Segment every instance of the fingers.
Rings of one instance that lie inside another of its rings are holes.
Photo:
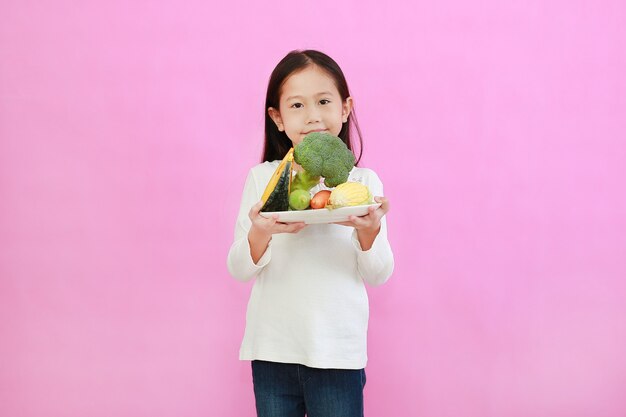
[[[342,222],[335,222],[331,224],[333,224],[345,226],[354,227],[354,224],[350,221],[346,221]]]
[[[257,227],[270,234],[281,233],[296,233],[298,232],[307,226],[304,222],[286,223],[280,222],[278,214],[274,214],[270,217],[261,216],[260,211],[263,206],[263,201],[259,201],[252,206],[249,212],[249,217],[252,222],[252,227]]]
[[[260,211],[263,206],[263,201],[258,201],[257,203],[252,206],[249,212],[249,215],[250,219],[253,219],[259,216]]]
[[[306,224],[302,222],[297,222],[299,223],[295,223],[287,224],[285,232],[288,233],[297,233],[303,229],[307,226]]]
[[[375,199],[376,202],[381,203],[381,205],[378,210],[382,210],[383,215],[384,214],[388,212],[390,207],[389,205],[389,201],[387,198],[380,196],[375,197]]]
[[[304,222],[288,223],[283,223],[277,222],[273,228],[273,233],[297,233],[303,229],[307,226]]]
[[[367,227],[370,223],[374,224],[378,222],[379,218],[377,214],[377,209],[373,206],[368,208],[368,214],[363,216],[350,216],[349,219],[356,227]]]
[[[374,223],[375,218],[371,217],[372,213],[371,211],[368,215],[364,216],[350,216],[349,219],[355,228],[365,228]]]
[[[369,207],[367,215],[359,216],[350,215],[347,222],[339,222],[334,224],[337,224],[354,227],[357,229],[378,229],[380,226],[380,219],[384,216],[385,212],[380,208]]]

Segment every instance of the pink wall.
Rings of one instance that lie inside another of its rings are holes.
[[[366,405],[367,416],[482,417],[619,417],[626,415],[626,198],[623,188],[626,175],[626,4],[622,1],[453,1],[373,5],[352,1],[246,3],[195,1],[114,1],[81,2],[3,1],[0,14],[0,415],[13,417],[254,416],[249,364],[237,360],[249,287],[228,277],[225,263],[244,176],[260,155],[264,86],[274,64],[291,48],[323,49],[339,61],[350,81],[366,143],[365,165],[379,171],[393,206],[388,218],[397,267],[389,284],[370,290],[372,312]]]

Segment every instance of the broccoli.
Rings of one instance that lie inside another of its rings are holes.
[[[355,157],[340,138],[324,132],[315,132],[306,136],[294,149],[294,160],[307,172],[309,177],[314,177],[319,176],[324,177],[324,184],[329,187],[334,187],[347,181],[350,172],[354,166],[355,162]]]
[[[318,175],[314,176],[310,175],[308,171],[304,170],[303,171],[297,172],[295,177],[292,182],[291,186],[291,190],[294,191],[299,189],[303,190],[308,191],[313,187],[320,183],[320,176]]]

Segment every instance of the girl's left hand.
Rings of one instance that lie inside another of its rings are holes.
[[[367,215],[359,216],[350,216],[348,221],[335,223],[341,225],[354,227],[357,231],[357,232],[377,235],[380,228],[380,220],[389,210],[389,202],[387,198],[378,196],[373,199],[382,205],[378,208],[370,207]]]

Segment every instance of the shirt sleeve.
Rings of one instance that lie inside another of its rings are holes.
[[[271,258],[271,239],[268,247],[256,265],[252,260],[248,238],[248,234],[251,226],[251,221],[248,216],[249,211],[252,206],[260,200],[260,196],[253,170],[250,170],[245,183],[241,201],[241,204],[235,227],[234,237],[234,241],[229,251],[227,259],[227,265],[229,273],[237,280],[242,281],[248,281],[257,276],[260,272],[269,262]]]
[[[352,241],[357,254],[357,267],[359,274],[364,281],[369,284],[375,286],[383,284],[388,280],[392,273],[394,268],[394,259],[391,247],[387,237],[386,215],[381,220],[381,227],[379,232],[374,241],[372,246],[369,250],[363,251],[358,240],[356,229],[352,232]],[[382,183],[379,178],[373,171],[369,170],[370,178],[367,184],[373,196],[384,196]]]

